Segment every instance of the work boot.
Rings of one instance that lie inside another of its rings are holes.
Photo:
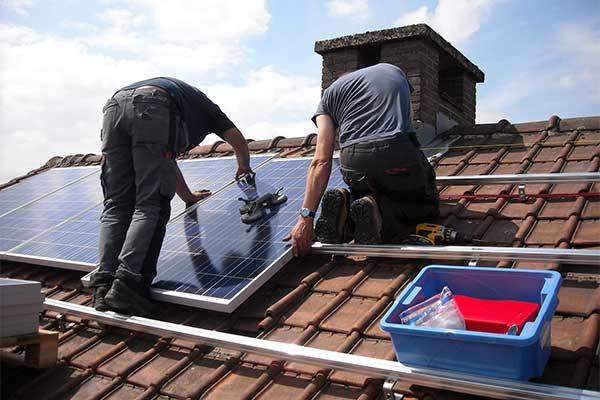
[[[105,297],[106,302],[111,308],[127,314],[151,318],[155,317],[159,312],[158,306],[141,290],[132,283],[128,283],[121,279],[116,279],[114,280],[112,285]]]
[[[318,241],[322,243],[328,243],[333,244],[342,243],[344,238],[344,232],[348,216],[348,207],[350,196],[349,192],[345,189],[341,188],[335,188],[325,192],[321,204],[321,213],[315,225],[315,233]]]
[[[374,196],[366,196],[356,200],[351,204],[350,209],[351,217],[355,225],[354,234],[354,243],[357,244],[371,245],[380,244],[382,241],[381,235],[382,223],[382,218],[377,203],[373,197]]]
[[[93,297],[93,308],[97,311],[103,312],[111,309],[109,305],[105,302],[105,297],[108,292],[110,288],[109,284],[104,285],[100,285],[95,287]]]

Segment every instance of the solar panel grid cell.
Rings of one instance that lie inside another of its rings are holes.
[[[102,196],[97,169],[96,172],[64,188],[10,213],[0,217],[0,251],[7,251],[58,225],[68,219],[86,210],[101,201]]]
[[[8,187],[0,191],[0,216],[9,212],[41,197],[77,180],[98,171],[98,167],[74,167],[70,168],[54,168],[30,177],[18,183]]]
[[[290,232],[297,219],[303,198],[309,159],[291,159],[286,160],[272,160],[258,171],[255,188],[249,186],[231,185],[169,224],[166,238],[158,265],[158,275],[153,286],[160,291],[169,291],[174,297],[185,293],[186,304],[211,308],[210,303],[229,303],[238,296],[246,297],[251,294],[251,286],[260,275],[276,267],[275,263],[283,257],[289,256],[289,244],[282,241]],[[262,220],[252,225],[241,223],[239,209],[242,203],[236,200],[240,197],[251,199],[268,192],[275,192],[281,188],[288,198],[287,202],[275,208]],[[337,166],[332,172],[330,187],[343,185]]]

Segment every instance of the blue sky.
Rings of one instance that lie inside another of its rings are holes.
[[[53,155],[98,152],[101,108],[105,100],[118,88],[133,81],[160,75],[176,76],[198,86],[217,101],[248,137],[256,139],[276,136],[300,136],[313,131],[309,118],[319,99],[321,58],[312,51],[316,40],[419,22],[428,23],[486,73],[486,81],[477,87],[477,122],[495,122],[501,118],[516,122],[547,119],[552,113],[565,117],[600,115],[600,2],[595,0],[581,1],[458,0],[422,1],[329,0],[325,1],[111,0],[0,0],[0,149],[0,182],[39,166]]]

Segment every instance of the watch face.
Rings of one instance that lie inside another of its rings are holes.
[[[300,211],[301,216],[306,217],[308,217],[310,212],[307,208],[302,208]]]

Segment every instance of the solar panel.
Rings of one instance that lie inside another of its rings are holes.
[[[98,171],[98,167],[75,167],[71,168],[53,168],[47,171],[29,177],[18,183],[8,187],[0,191],[0,216],[4,215],[47,194],[55,191],[79,179]]]
[[[38,200],[1,217],[0,218],[0,251],[7,251],[19,245],[41,233],[57,225],[100,202],[102,198],[102,193],[99,183],[99,172],[97,168],[94,173]]]
[[[52,266],[89,271],[93,270],[98,262],[98,248],[100,217],[103,210],[103,204],[99,205],[79,214],[16,248],[10,251],[5,258],[12,259],[21,259],[26,258],[33,263],[41,262]],[[237,160],[233,157],[180,161],[179,166],[191,189],[208,189],[215,192],[232,181],[237,167]],[[176,196],[173,201],[171,216],[175,217],[185,210],[185,203]],[[272,157],[272,155],[251,156],[251,166],[255,168]]]
[[[153,285],[154,294],[162,300],[226,312],[232,312],[291,258],[290,245],[283,241],[297,220],[304,193],[307,169],[310,159],[273,159],[257,171],[256,188],[232,184],[168,224],[166,237],[158,264],[158,274]],[[239,208],[242,204],[238,197],[253,198],[268,192],[275,192],[282,187],[289,200],[253,226],[244,224],[240,220]],[[332,172],[330,187],[343,185],[337,166]]]

